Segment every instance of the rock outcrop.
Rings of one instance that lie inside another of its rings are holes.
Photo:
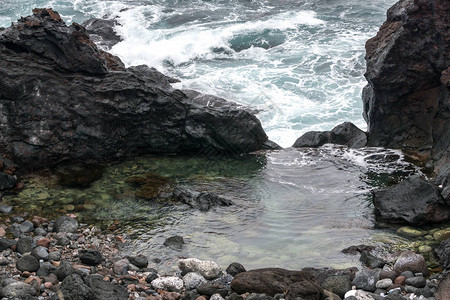
[[[436,175],[432,182],[439,187],[439,192],[447,204],[447,211],[450,206],[450,104],[449,100],[450,82],[450,2],[446,0],[401,0],[388,10],[387,19],[375,37],[367,41],[366,46],[367,71],[365,76],[369,84],[363,90],[364,117],[368,124],[368,146],[381,146],[406,150],[434,171]],[[409,181],[396,189],[416,190],[415,182]],[[432,216],[433,211],[428,211],[422,221],[443,219],[441,215]],[[420,201],[417,194],[408,193],[409,200],[403,197],[404,201],[415,202]],[[402,218],[408,222],[415,218],[410,215],[402,217],[403,212],[398,211],[397,218]],[[438,203],[443,202],[438,195]],[[377,208],[380,213],[383,208]],[[409,182],[414,185],[406,186]],[[424,211],[418,213],[423,215]]]
[[[50,9],[34,9],[32,15],[19,20],[10,27],[0,31],[0,153],[8,153],[20,167],[36,168],[64,163],[94,162],[118,159],[129,156],[147,153],[169,154],[176,153],[191,153],[213,155],[224,153],[243,153],[263,149],[268,141],[259,121],[253,114],[219,98],[194,92],[173,89],[170,84],[174,80],[147,66],[125,68],[119,58],[99,49],[89,37],[84,27],[75,23],[68,27],[56,12]]]
[[[350,148],[360,148],[366,146],[367,142],[367,137],[366,133],[361,130],[351,122],[345,122],[335,127],[330,131],[313,131],[307,132],[296,140],[293,147],[297,148],[304,147],[319,147],[325,144],[330,143],[340,145],[344,145]]]
[[[450,2],[446,0],[401,0],[388,10],[387,19],[375,37],[367,41],[366,46],[367,71],[365,76],[369,84],[363,90],[364,117],[368,124],[369,139],[367,145],[407,149],[434,163],[435,170],[440,173],[449,168],[450,126],[449,94],[450,84]]]
[[[393,187],[377,190],[373,192],[373,198],[376,212],[384,219],[390,222],[407,223],[414,225],[435,222],[441,222],[450,219],[450,208],[439,194],[439,189],[434,185],[428,182],[416,175],[408,178]]]

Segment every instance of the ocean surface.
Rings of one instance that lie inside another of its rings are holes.
[[[295,269],[308,266],[345,267],[359,265],[358,257],[343,255],[340,250],[351,245],[364,243],[406,248],[409,242],[395,234],[395,228],[381,228],[375,221],[370,190],[389,184],[418,171],[399,151],[378,148],[356,149],[327,145],[317,149],[287,149],[240,158],[218,159],[203,157],[141,157],[106,167],[102,178],[87,188],[78,189],[59,186],[53,174],[32,174],[24,179],[26,188],[17,195],[4,195],[3,200],[26,212],[56,214],[76,212],[82,222],[113,228],[128,239],[127,252],[161,259],[150,266],[173,272],[179,255],[214,260],[225,267],[233,261],[239,261],[249,268],[273,266]],[[272,140],[288,148],[301,134],[311,130],[328,130],[345,121],[350,121],[365,129],[362,113],[361,91],[365,83],[364,41],[376,34],[394,0],[365,1],[355,0],[227,0],[189,0],[142,0],[2,1],[0,7],[0,26],[6,27],[21,16],[28,15],[33,7],[51,7],[60,13],[66,22],[81,22],[94,17],[115,18],[120,24],[114,29],[124,40],[110,49],[128,65],[146,64],[181,80],[174,87],[194,89],[256,108],[264,128]],[[137,188],[129,184],[129,179],[136,176],[146,177],[149,173],[167,177],[171,182],[198,191],[210,191],[234,201],[234,206],[214,209],[206,213],[171,203],[150,202],[139,198]],[[181,252],[162,246],[165,238],[180,234],[187,241]]]
[[[146,64],[181,80],[175,87],[192,89],[215,95],[260,109],[259,117],[270,139],[284,147],[291,146],[300,135],[311,130],[329,130],[343,121],[351,121],[364,130],[366,125],[362,117],[361,91],[366,82],[363,76],[365,71],[364,50],[365,41],[374,35],[385,19],[386,11],[396,0],[367,1],[355,0],[180,0],[73,0],[69,1],[55,0],[50,1],[0,0],[0,26],[6,27],[21,16],[28,15],[34,7],[51,7],[58,11],[67,23],[76,22],[80,23],[92,17],[115,18],[121,23],[114,29],[124,40],[110,51],[119,56],[128,66]]]

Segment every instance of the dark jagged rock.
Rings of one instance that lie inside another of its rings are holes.
[[[100,264],[103,258],[102,257],[101,253],[97,250],[88,249],[86,250],[82,249],[84,250],[80,250],[79,254],[80,260],[83,263],[89,265],[96,265]]]
[[[169,154],[178,153],[194,153],[198,154],[223,153],[239,154],[259,150],[266,144],[267,138],[258,119],[254,115],[234,104],[217,97],[173,89],[170,84],[173,80],[153,69],[146,66],[132,67],[125,69],[120,59],[97,48],[81,25],[75,24],[68,26],[62,21],[58,14],[50,9],[35,9],[32,16],[22,18],[10,27],[0,32],[0,127],[3,136],[0,142],[0,152],[11,154],[15,162],[28,168],[36,168],[64,163],[85,163],[112,160],[147,153]]]
[[[216,206],[230,206],[234,203],[232,201],[218,196],[212,193],[206,192],[199,192],[201,193],[194,192],[185,188],[177,188],[173,193],[174,200],[179,202],[184,203],[195,209],[202,211],[207,211]]]
[[[439,259],[441,264],[444,268],[450,269],[450,239],[446,239],[448,240],[443,241],[435,250],[436,255]]]
[[[293,145],[293,147],[297,148],[304,147],[319,147],[325,144],[330,143],[331,143],[331,133],[328,131],[310,131],[308,132],[307,132],[297,139]]]
[[[420,176],[416,175],[408,178],[393,187],[377,190],[373,192],[373,199],[376,213],[388,222],[401,223],[407,223],[415,225],[430,222],[441,222],[450,219],[450,207],[446,205],[444,199],[440,196],[438,187],[424,180]]]
[[[387,19],[375,37],[367,41],[366,46],[367,71],[365,75],[368,83],[363,92],[364,116],[368,124],[369,140],[367,145],[407,149],[419,153],[424,159],[431,157],[435,164],[436,171],[449,164],[450,130],[449,88],[450,84],[450,32],[447,27],[450,22],[450,2],[446,0],[401,0],[388,10]]]
[[[265,269],[257,269],[237,274],[232,280],[231,285],[232,290],[239,294],[243,294],[247,292],[252,293],[263,293],[272,296],[279,293],[285,293],[293,284],[297,284],[304,281],[322,291],[319,295],[323,295],[323,291],[313,275],[311,273],[303,271],[293,271],[276,268],[269,268]],[[292,294],[296,294],[297,290],[295,286],[293,288]],[[315,296],[310,298],[308,297],[303,299],[316,299]]]
[[[319,147],[325,144],[330,143],[340,145],[344,145],[351,148],[360,148],[366,146],[367,142],[367,138],[366,133],[361,130],[353,124],[349,122],[345,122],[335,127],[330,131],[311,131],[306,133],[296,140],[293,146],[297,148],[304,147]]]
[[[16,180],[13,176],[0,172],[0,191],[5,190],[11,189],[15,186]]]
[[[86,33],[88,33],[90,37],[96,44],[98,46],[105,50],[109,50],[113,46],[122,41],[122,38],[115,32],[114,27],[119,25],[118,21],[114,19],[107,19],[93,18],[80,24],[86,28]]]

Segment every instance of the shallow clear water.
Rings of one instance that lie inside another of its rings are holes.
[[[328,130],[344,121],[352,121],[363,129],[366,125],[362,118],[361,88],[366,84],[363,75],[365,71],[364,50],[365,41],[374,35],[384,20],[387,8],[396,2],[395,0],[382,0],[374,2],[355,0],[264,0],[260,1],[236,0],[197,0],[185,1],[163,0],[103,0],[51,1],[38,0],[34,1],[3,1],[0,10],[0,26],[6,26],[20,16],[30,14],[32,7],[52,7],[60,12],[67,22],[81,22],[92,17],[102,17],[117,18],[122,25],[115,29],[125,40],[112,48],[112,53],[119,55],[127,65],[147,64],[181,80],[175,87],[194,89],[258,108],[262,111],[258,116],[270,138],[283,146],[290,146],[301,134],[311,130]]]
[[[127,253],[138,253],[161,259],[161,263],[155,265],[158,269],[170,271],[179,256],[189,256],[213,260],[225,266],[233,261],[238,261],[250,268],[273,266],[292,268],[327,266],[342,267],[358,265],[357,258],[344,255],[339,251],[351,245],[363,243],[378,243],[380,237],[392,236],[392,240],[398,239],[392,235],[375,227],[370,191],[373,187],[387,184],[383,177],[398,178],[418,171],[414,166],[405,162],[401,153],[397,151],[374,148],[355,150],[330,145],[317,149],[288,149],[240,158],[219,159],[212,157],[143,157],[107,167],[103,177],[87,189],[65,188],[58,185],[54,175],[40,176],[30,176],[26,181],[25,189],[17,195],[4,196],[5,200],[30,213],[43,211],[48,214],[76,212],[82,222],[99,223],[103,226],[114,226],[116,233],[127,235],[130,244],[126,249]],[[167,176],[174,184],[184,186],[196,191],[210,191],[233,201],[234,205],[230,207],[217,207],[208,212],[201,212],[181,204],[143,200],[136,196],[137,188],[127,181],[134,176],[143,176],[149,173]],[[174,235],[182,235],[187,243],[180,252],[163,247],[164,239]]]

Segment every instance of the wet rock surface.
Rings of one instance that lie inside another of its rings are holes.
[[[297,139],[293,146],[293,147],[297,148],[306,147],[319,147],[325,144],[330,143],[340,145],[344,145],[350,148],[360,148],[366,146],[367,142],[367,137],[366,133],[361,130],[353,124],[349,122],[345,122],[335,127],[330,131],[311,131],[306,133]]]
[[[416,175],[406,179],[397,185],[383,189],[375,190],[373,194],[375,210],[382,218],[391,222],[401,222],[415,225],[432,222],[441,222],[450,219],[450,207],[445,203],[444,199],[440,196],[438,187],[424,180],[420,176]]]

